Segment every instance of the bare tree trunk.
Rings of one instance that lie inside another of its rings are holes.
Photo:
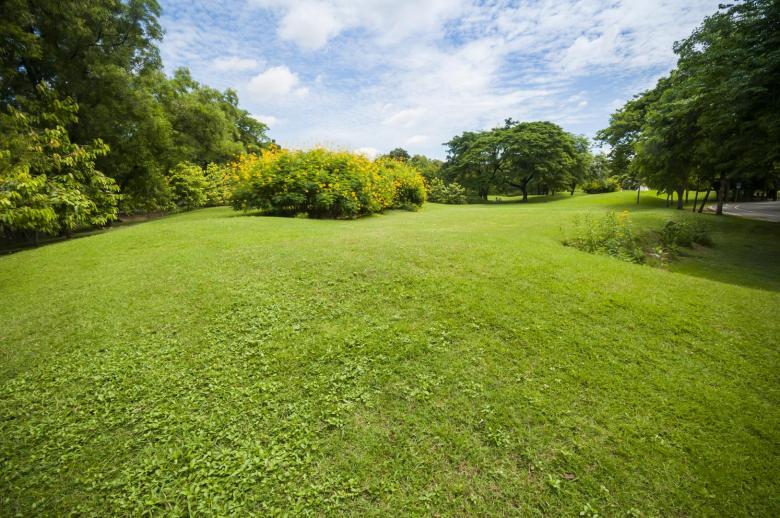
[[[684,189],[680,187],[677,191],[677,210],[683,210],[683,193]]]
[[[711,188],[708,187],[701,205],[698,210],[699,213],[702,213],[705,206],[709,197],[711,192]]]
[[[697,186],[696,189],[693,206],[692,208],[692,212],[696,212],[698,200],[698,196],[699,186]]]
[[[728,179],[722,176],[721,177],[720,182],[718,199],[716,211],[716,215],[723,215],[723,205],[726,197],[728,193]]]
[[[637,197],[636,202],[638,206],[640,203],[640,196],[641,190],[641,186],[640,184],[637,188]]]

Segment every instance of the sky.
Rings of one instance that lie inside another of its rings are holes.
[[[241,106],[270,127],[269,136],[288,148],[306,148],[318,145],[353,150],[372,156],[400,147],[435,158],[446,157],[445,141],[462,132],[494,128],[510,117],[518,121],[551,120],[571,132],[591,136],[608,124],[609,115],[634,95],[650,87],[676,64],[672,43],[688,36],[704,17],[716,11],[720,0],[530,0],[508,1],[426,0],[162,0],[161,23],[166,33],[160,48],[167,73],[186,65],[196,80],[222,90],[231,87],[238,92]]]

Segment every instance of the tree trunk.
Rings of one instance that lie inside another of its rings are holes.
[[[685,203],[688,203],[689,201],[689,191],[687,188],[685,191]],[[681,206],[680,208],[682,208]]]
[[[38,230],[35,230],[34,233],[34,246],[37,247],[39,246],[39,234]]]
[[[698,200],[698,196],[699,188],[697,185],[696,189],[693,206],[692,211],[693,212],[695,213],[697,208]]]
[[[683,205],[683,194],[684,188],[678,188],[677,191],[677,210],[683,210],[684,206]]]
[[[524,184],[522,188],[522,195],[523,193],[522,201],[527,203],[528,199],[527,185]]]
[[[636,202],[638,206],[640,203],[640,196],[641,190],[641,186],[640,184],[637,188],[637,198]]]
[[[717,215],[723,215],[723,206],[724,202],[729,190],[728,187],[728,179],[722,176],[720,180],[719,192],[717,205],[716,212]]]
[[[572,196],[574,195],[576,188],[576,183],[573,183],[571,187],[570,194]]]
[[[701,205],[698,210],[699,213],[702,213],[711,192],[711,188],[708,187]]]

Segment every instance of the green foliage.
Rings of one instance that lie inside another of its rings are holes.
[[[32,176],[29,172],[29,166],[22,165],[15,167],[0,174],[0,234],[17,231],[36,231],[54,233],[57,229],[57,216],[52,205],[47,186],[47,179],[45,175]]]
[[[404,162],[393,159],[378,159],[375,163],[380,178],[391,180],[393,184],[394,191],[392,207],[410,210],[415,210],[422,206],[426,200],[426,192],[424,179],[416,168]]]
[[[583,181],[591,160],[588,140],[584,137],[575,137],[551,122],[528,122],[520,123],[507,119],[503,127],[481,132],[466,132],[448,141],[448,159],[444,167],[444,174],[448,180],[458,182],[485,200],[491,191],[502,191],[509,188],[522,190],[524,202],[528,199],[529,186],[533,183],[547,191],[573,190]]]
[[[290,216],[305,214],[317,218],[352,218],[381,211],[388,208],[417,208],[425,201],[424,180],[414,168],[396,160],[382,159],[372,162],[364,157],[346,152],[335,152],[322,149],[315,149],[310,151],[299,151],[269,150],[260,155],[244,155],[236,164],[236,182],[231,197],[233,207],[237,210],[259,209],[272,214]]]
[[[157,45],[163,34],[158,22],[161,6],[154,0],[97,0],[85,3],[76,0],[27,2],[13,0],[0,4],[0,38],[4,43],[0,58],[0,110],[10,106],[20,110],[20,99],[37,97],[37,84],[47,84],[62,97],[76,99],[80,108],[79,119],[66,125],[70,142],[87,143],[99,139],[111,148],[111,153],[95,155],[95,166],[116,181],[123,195],[122,212],[164,211],[171,206],[171,194],[165,174],[184,160],[205,167],[209,162],[225,163],[244,152],[257,152],[268,144],[267,127],[238,106],[238,98],[234,90],[218,91],[195,82],[186,69],[177,69],[171,79],[164,74]]]
[[[662,245],[667,248],[684,247],[691,247],[694,243],[699,245],[710,246],[713,244],[709,226],[697,218],[689,218],[680,220],[671,220],[666,223],[660,233],[660,240]]]
[[[392,150],[384,157],[403,162],[407,162],[411,158],[408,152],[404,149],[399,147]]]
[[[428,184],[428,200],[435,203],[454,204],[463,204],[467,203],[467,198],[465,188],[456,182],[446,184],[441,178],[432,178]]]
[[[206,193],[206,205],[211,206],[219,206],[229,204],[231,187],[230,183],[232,174],[230,165],[222,165],[214,163],[209,163],[204,171],[205,179],[207,184]]]
[[[597,178],[587,181],[582,187],[583,191],[590,194],[613,192],[620,190],[620,181],[614,177],[607,178]]]
[[[209,184],[203,170],[199,166],[185,162],[181,162],[169,171],[168,176],[168,180],[172,195],[172,200],[176,207],[183,210],[191,210],[202,206],[206,204],[208,199]]]
[[[608,255],[623,260],[636,263],[642,263],[645,259],[645,255],[641,247],[640,239],[634,229],[627,211],[618,214],[613,211],[609,211],[600,219],[587,214],[577,223],[574,237],[567,239],[565,244],[590,253]]]
[[[117,217],[117,185],[95,168],[95,159],[108,153],[108,147],[99,139],[85,146],[72,143],[64,126],[77,121],[78,106],[70,99],[60,100],[50,88],[39,85],[36,99],[17,99],[24,112],[9,105],[7,113],[0,114],[0,183],[3,194],[0,204],[0,217],[6,230],[30,230],[53,233],[61,231],[68,235],[77,229],[104,225]]]
[[[679,57],[676,69],[659,81],[656,87],[639,95],[611,116],[609,127],[599,132],[598,138],[612,147],[610,154],[613,171],[624,179],[643,183],[660,191],[677,194],[678,210],[683,208],[682,193],[691,186],[706,186],[718,191],[718,214],[732,186],[739,181],[751,196],[757,190],[774,197],[780,184],[780,102],[775,93],[780,85],[780,29],[780,3],[772,0],[746,0],[738,3],[723,5],[686,39],[674,46]]]
[[[423,155],[418,154],[411,157],[409,164],[418,170],[425,180],[430,182],[433,178],[441,178],[443,162],[436,159],[431,159]]]

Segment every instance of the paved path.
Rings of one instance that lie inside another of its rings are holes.
[[[766,201],[762,202],[755,202],[733,203],[724,204],[723,209],[724,214],[759,220],[775,222],[780,222],[780,201]],[[709,208],[714,211],[716,207],[714,205]]]

